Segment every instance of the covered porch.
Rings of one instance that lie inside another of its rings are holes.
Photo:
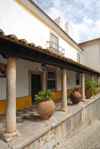
[[[86,98],[85,97],[85,79],[84,74],[87,73],[93,76],[94,75],[96,75],[98,78],[98,82],[99,80],[100,72],[94,70],[70,59],[59,55],[57,55],[51,51],[47,50],[49,49],[44,49],[41,47],[40,46],[36,47],[33,43],[29,44],[25,41],[27,40],[18,40],[16,36],[14,35],[5,36],[3,32],[1,32],[0,39],[0,53],[7,61],[7,84],[6,111],[6,130],[2,135],[2,139],[7,142],[9,142],[16,138],[20,136],[20,132],[16,129],[16,62],[18,59],[22,59],[30,61],[34,61],[40,63],[42,63],[48,65],[55,66],[61,68],[62,76],[61,78],[62,82],[62,97],[60,110],[64,112],[68,112],[70,110],[70,106],[68,109],[67,100],[67,81],[66,76],[67,78],[67,71],[65,70],[70,70],[75,71],[81,73],[81,87],[82,99]],[[59,111],[58,114],[56,115],[59,115]]]

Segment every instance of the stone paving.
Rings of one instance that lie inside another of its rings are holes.
[[[74,135],[69,137],[70,138],[65,139],[53,147],[53,149],[100,149],[100,121],[98,120],[96,121],[90,125],[83,129],[81,129],[81,131],[76,132]]]
[[[33,102],[35,103],[31,106],[21,109],[17,110],[16,113],[16,119],[17,123],[24,122],[25,119],[33,117],[31,118],[34,118],[36,120],[38,117],[37,118],[38,114],[36,108],[36,102]],[[6,121],[5,123],[6,119],[6,114],[0,114],[0,132],[4,131],[6,126]],[[54,100],[55,106],[55,111],[59,110],[61,107],[61,99],[56,99],[58,100]]]

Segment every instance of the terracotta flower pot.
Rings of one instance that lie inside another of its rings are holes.
[[[49,119],[51,117],[55,110],[55,106],[54,102],[50,99],[51,100],[48,100],[37,103],[37,111],[40,116],[44,119]]]
[[[73,91],[70,95],[70,100],[71,100],[73,104],[78,104],[81,100],[81,94],[77,91]]]
[[[97,88],[97,94],[99,92],[99,88]]]
[[[90,90],[86,89],[85,92],[86,98],[91,98],[92,94]]]

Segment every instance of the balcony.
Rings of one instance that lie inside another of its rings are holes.
[[[47,41],[47,48],[51,51],[58,55],[65,56],[65,49],[61,48],[63,47],[58,46],[58,44],[57,44],[52,41]]]

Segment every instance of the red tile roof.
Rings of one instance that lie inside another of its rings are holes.
[[[40,46],[37,46],[33,43],[26,43],[28,42],[24,39],[18,39],[16,35],[12,34],[8,35],[5,35],[3,30],[0,29],[0,39],[4,39],[5,40],[10,41],[19,45],[22,45],[24,47],[28,47],[26,48],[32,49],[41,53],[46,53],[44,54],[49,55],[58,59],[62,60],[64,62],[69,63],[69,64],[74,66],[77,67],[85,69],[88,73],[89,70],[91,74],[93,73],[97,75],[100,75],[100,72],[84,65],[77,62],[67,57],[59,55],[57,55],[52,51],[51,51],[48,49],[44,49]]]

